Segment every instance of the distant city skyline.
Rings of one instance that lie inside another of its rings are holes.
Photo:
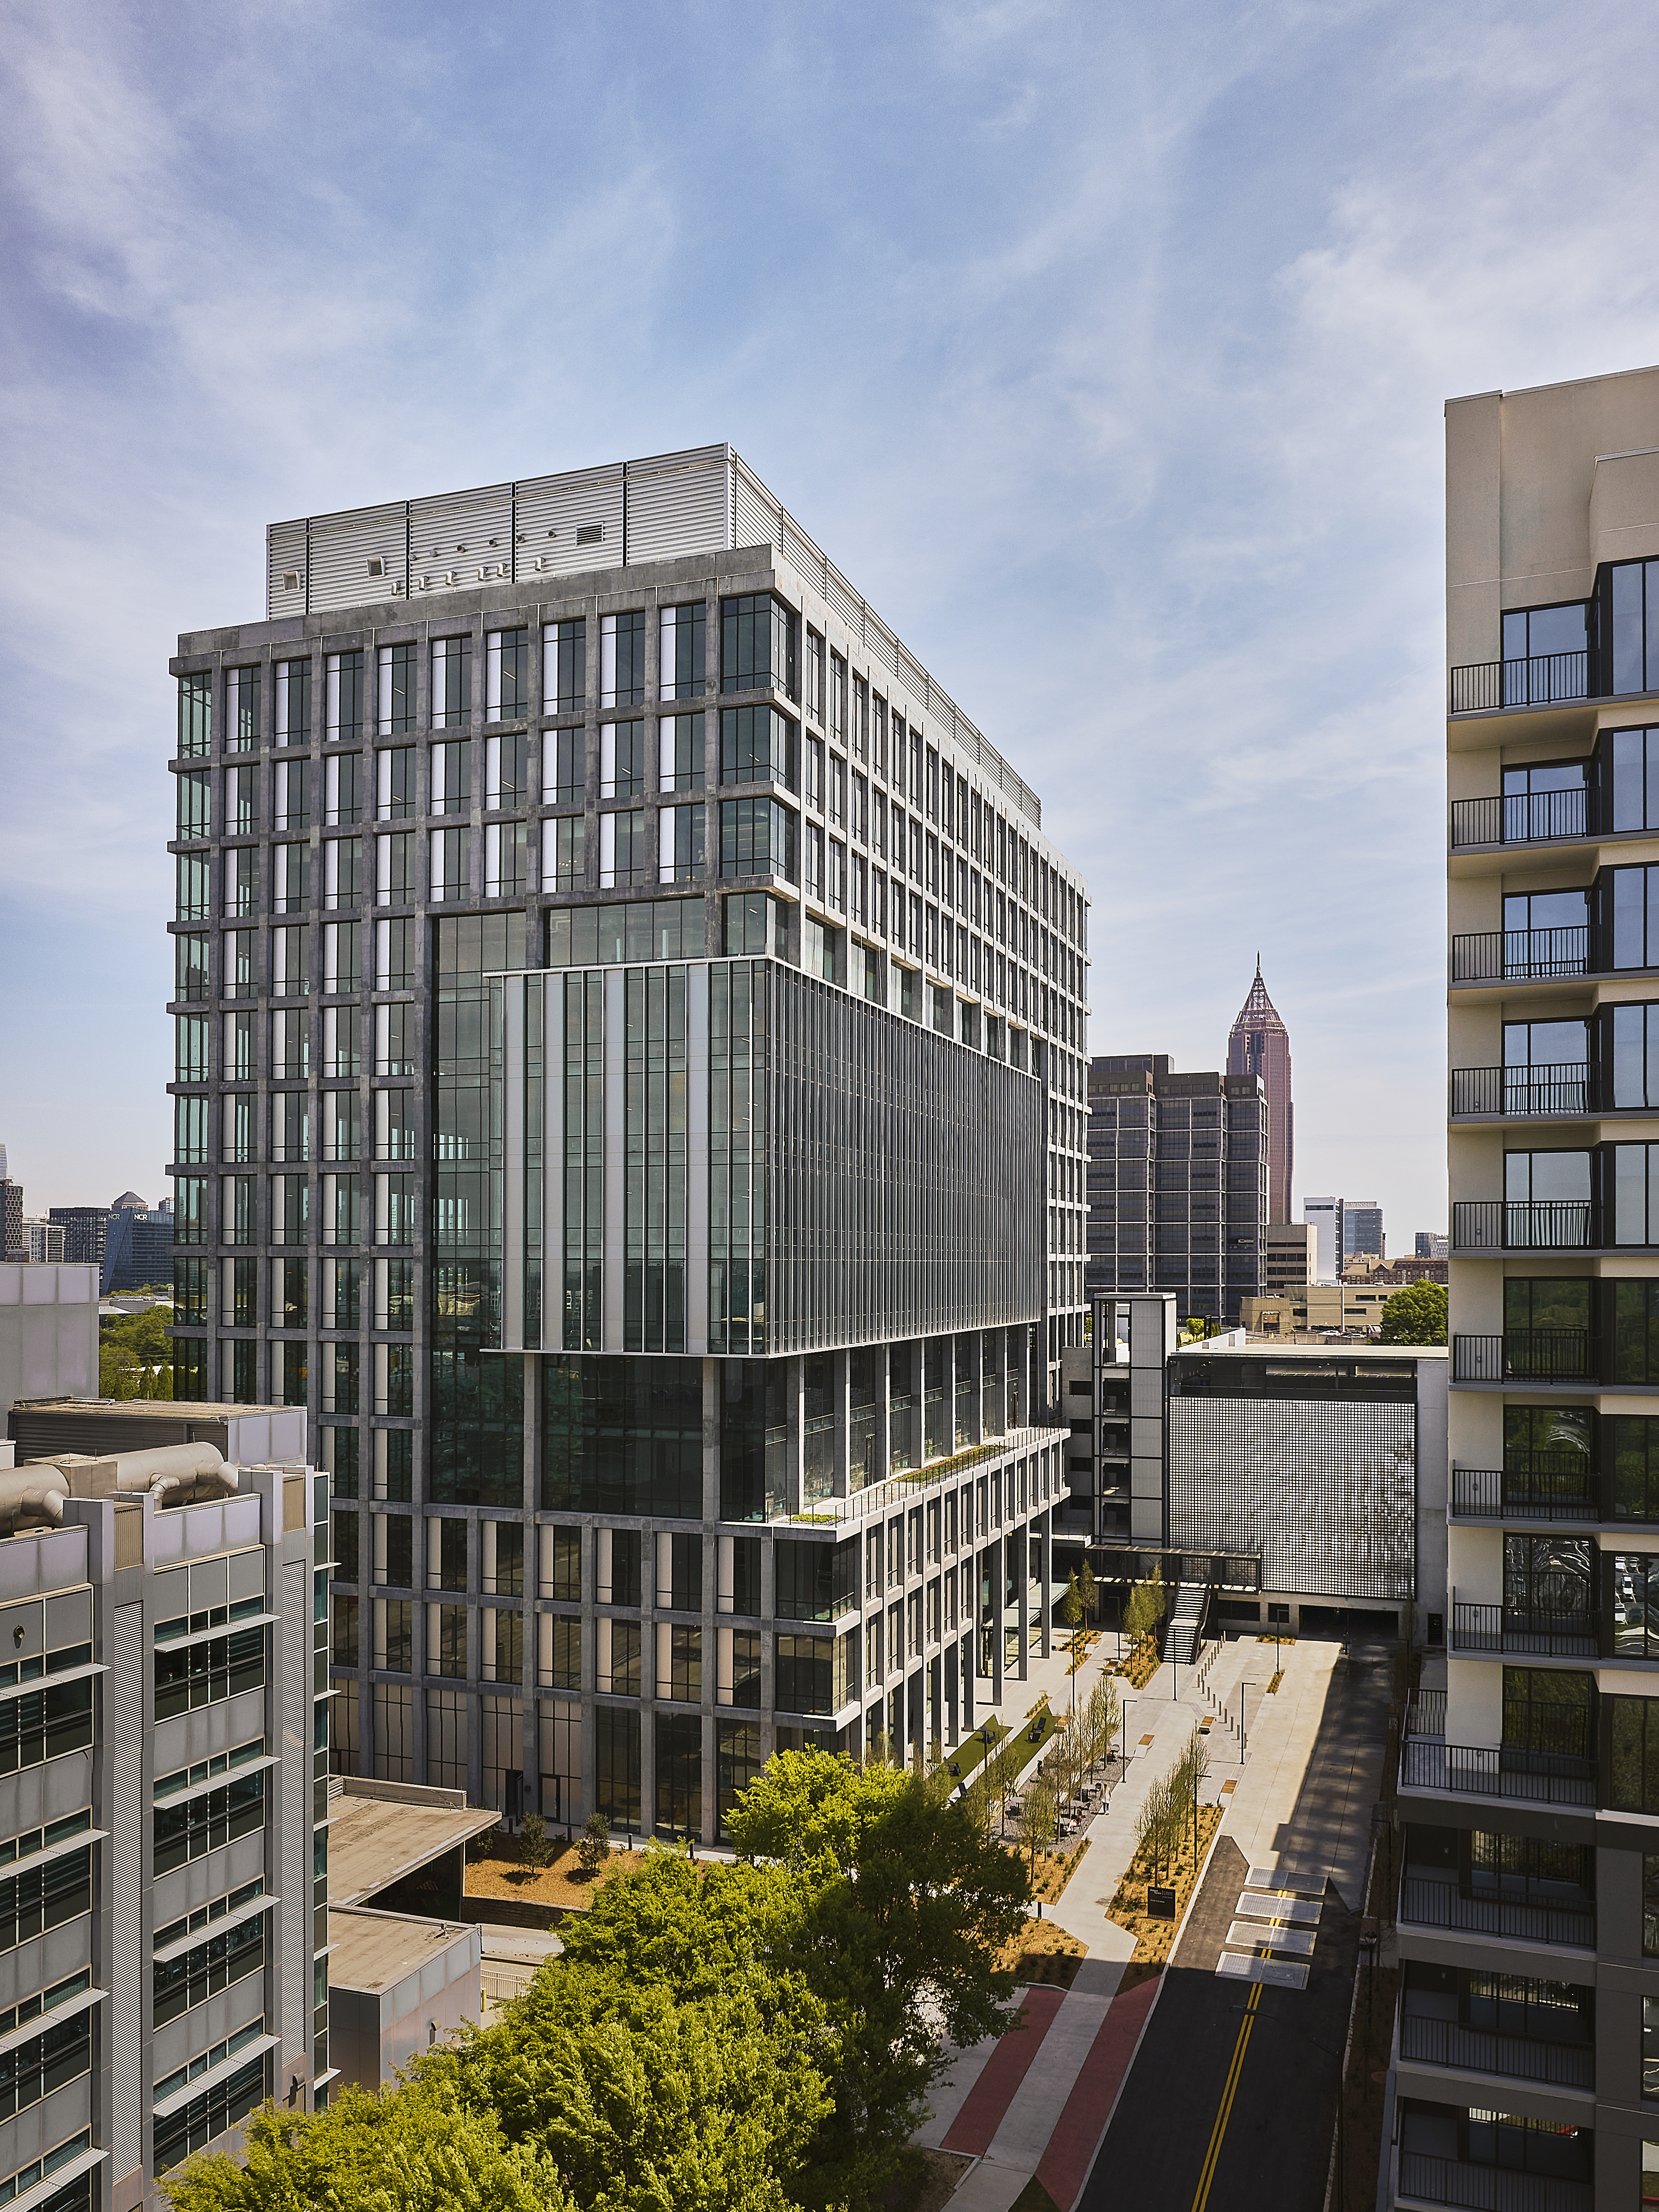
[[[1267,1100],[1268,1221],[1274,1224],[1290,1224],[1294,1170],[1294,1115],[1291,1046],[1287,1028],[1267,992],[1258,951],[1254,981],[1229,1034],[1226,1071],[1231,1076],[1257,1076],[1262,1080]]]

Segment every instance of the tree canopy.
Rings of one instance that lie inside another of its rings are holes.
[[[564,1950],[494,2022],[415,2059],[403,2083],[374,2096],[350,2091],[318,2116],[268,2109],[250,2123],[248,2164],[198,2155],[165,2179],[178,2212],[433,2212],[452,2203],[468,2212],[791,2212],[791,2207],[834,2205],[868,2212],[903,2164],[926,2087],[944,2064],[944,2039],[967,2044],[1007,2025],[1013,1986],[994,1954],[1020,1925],[1030,1891],[1022,1861],[988,1837],[969,1806],[950,1801],[948,1781],[811,1751],[777,1753],[727,1817],[744,1863],[694,1864],[663,1850],[596,1892],[591,1910],[562,1922]]]
[[[156,1305],[101,1322],[99,1346],[100,1395],[108,1398],[171,1398],[173,1349],[167,1330],[173,1319],[172,1307]]]
[[[1449,1302],[1446,1285],[1424,1279],[1395,1291],[1384,1303],[1380,1328],[1382,1342],[1407,1345],[1444,1346],[1447,1340]]]

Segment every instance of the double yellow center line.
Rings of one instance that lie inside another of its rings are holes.
[[[1261,1983],[1252,1986],[1207,2149],[1191,2212],[1205,2212],[1261,1993]]]

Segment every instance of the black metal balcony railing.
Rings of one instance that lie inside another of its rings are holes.
[[[1527,706],[1539,706],[1583,699],[1588,696],[1588,653],[1582,649],[1455,667],[1450,671],[1449,711],[1454,714]]]
[[[1595,835],[1595,813],[1588,787],[1581,785],[1571,788],[1456,801],[1452,805],[1450,844],[1453,850],[1474,846],[1540,842]]]
[[[1595,1761],[1586,1756],[1448,1744],[1437,1738],[1408,1737],[1402,1748],[1400,1787],[1538,1803],[1594,1806],[1596,1794]]]
[[[1455,1335],[1453,1340],[1453,1380],[1470,1382],[1512,1381],[1592,1382],[1599,1379],[1600,1338],[1586,1329],[1509,1331],[1502,1335]]]
[[[1452,1647],[1454,1650],[1537,1656],[1595,1656],[1600,1646],[1600,1616],[1584,1609],[1522,1608],[1493,1603],[1455,1601],[1452,1609]]]
[[[1582,976],[1590,972],[1588,925],[1571,925],[1543,929],[1487,931],[1454,935],[1451,940],[1451,981],[1459,982],[1551,980]]]
[[[1486,1249],[1558,1250],[1589,1249],[1595,1242],[1595,1207],[1587,1200],[1458,1201],[1453,1205],[1451,1248],[1454,1253]]]
[[[1406,2013],[1399,2022],[1401,2057],[1475,2073],[1564,2087],[1593,2088],[1595,2056],[1593,2046],[1545,2040],[1470,2027],[1455,2021]]]
[[[1400,2197],[1457,2209],[1457,2212],[1592,2212],[1595,2186],[1589,2182],[1478,2165],[1401,2150],[1400,2160]]]
[[[1593,1948],[1595,1920],[1592,1908],[1538,1904],[1499,1897],[1463,1895],[1455,1881],[1407,1875],[1401,1885],[1399,1918],[1403,1923],[1430,1928],[1463,1931],[1555,1945]]]
[[[1598,1521],[1601,1518],[1600,1478],[1581,1467],[1559,1472],[1470,1469],[1453,1467],[1451,1509],[1454,1518]]]
[[[1450,1110],[1452,1116],[1479,1115],[1526,1116],[1583,1115],[1598,1109],[1589,1063],[1578,1062],[1514,1067],[1496,1066],[1454,1069],[1451,1073]]]
[[[1419,1737],[1444,1740],[1447,1694],[1443,1690],[1424,1690],[1419,1688],[1410,1694],[1403,1734],[1407,1738]]]

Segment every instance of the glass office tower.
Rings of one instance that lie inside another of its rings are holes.
[[[337,1761],[361,1772],[459,1785],[489,1804],[712,1836],[725,1800],[780,1741],[948,1744],[1041,1634],[1060,1350],[1083,1333],[1086,901],[1080,878],[1042,836],[1038,799],[732,453],[716,448],[279,526],[270,531],[268,619],[180,638],[176,949],[177,1354],[185,1390],[309,1405],[333,1483]]]

